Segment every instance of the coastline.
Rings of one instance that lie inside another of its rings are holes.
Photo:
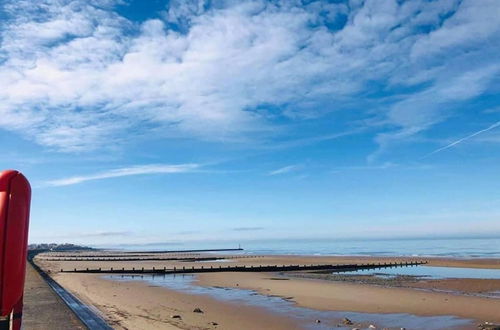
[[[500,279],[443,279],[408,281],[399,286],[390,282],[372,283],[320,278],[324,275],[314,273],[318,278],[305,278],[300,272],[291,274],[265,273],[208,273],[196,275],[193,285],[209,288],[215,287],[254,291],[267,296],[280,296],[297,306],[322,311],[333,311],[384,314],[398,313],[420,316],[454,316],[471,320],[475,325],[485,321],[500,323],[500,299],[480,296],[481,291],[500,291]],[[59,268],[110,267],[164,267],[201,265],[195,262],[156,261],[51,261],[37,260],[38,264],[50,271],[58,282],[87,303],[96,306],[117,329],[145,329],[149,328],[168,329],[234,329],[231,324],[239,323],[238,329],[268,328],[273,329],[302,329],[305,325],[263,307],[221,300],[207,295],[191,293],[173,289],[145,281],[135,280],[115,281],[102,275],[58,273]],[[415,260],[415,258],[378,257],[266,256],[247,258],[233,255],[229,262],[241,265],[276,264],[359,263]],[[428,266],[494,269],[500,269],[500,259],[466,259],[430,258]],[[203,262],[207,267],[221,265],[215,261]],[[194,308],[201,308],[205,313],[193,313]],[[303,322],[313,324],[315,319],[308,319]],[[172,319],[172,315],[180,315],[181,319]],[[403,319],[400,326],[406,326]],[[308,272],[305,277],[312,276]]]

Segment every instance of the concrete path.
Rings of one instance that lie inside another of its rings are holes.
[[[33,267],[28,262],[27,269],[24,298],[23,323],[23,330],[43,330],[87,329],[76,316],[58,296],[54,292]]]

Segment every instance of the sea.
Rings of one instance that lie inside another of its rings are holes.
[[[326,239],[290,239],[233,241],[223,240],[175,242],[142,244],[110,245],[97,247],[141,251],[161,251],[166,250],[170,251],[192,249],[210,249],[243,248],[238,253],[250,255],[287,255],[350,256],[396,256],[429,257],[470,258],[500,258],[500,238],[447,238],[445,239],[352,239],[348,240]]]

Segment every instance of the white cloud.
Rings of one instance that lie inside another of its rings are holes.
[[[187,137],[218,141],[237,140],[256,134],[267,134],[274,131],[274,121],[284,117],[293,120],[319,118],[325,113],[352,105],[360,94],[370,91],[373,80],[389,89],[401,86],[410,87],[425,83],[428,87],[393,105],[379,115],[383,121],[401,130],[379,138],[380,143],[414,134],[447,117],[440,106],[456,97],[460,102],[482,94],[499,70],[493,65],[497,48],[500,22],[487,18],[497,14],[500,7],[496,1],[415,1],[399,4],[395,1],[367,1],[361,5],[335,5],[319,2],[303,5],[287,1],[280,4],[253,1],[218,3],[212,9],[203,1],[173,3],[161,19],[132,22],[115,12],[112,1],[57,0],[5,1],[4,8],[8,18],[0,22],[0,127],[17,132],[45,146],[67,151],[87,150],[120,141],[125,132],[145,132],[154,128],[166,136]],[[430,29],[430,33],[423,33],[421,29]],[[179,30],[172,29],[171,24],[177,25]]]
[[[154,164],[152,165],[143,165],[114,169],[89,175],[77,176],[71,177],[48,181],[45,183],[49,186],[65,186],[77,184],[89,181],[100,180],[119,177],[150,174],[169,174],[193,172],[200,167],[200,165],[194,164],[163,165]]]
[[[289,173],[297,170],[301,168],[301,166],[299,165],[287,165],[289,166],[282,167],[278,169],[272,171],[267,174],[271,176],[278,175]]]
[[[412,58],[433,56],[437,53],[441,53],[445,51],[453,51],[455,46],[466,46],[470,51],[474,48],[481,47],[481,43],[498,33],[498,16],[500,13],[500,7],[497,0],[469,1],[471,0],[462,3],[454,15],[443,23],[441,28],[431,32],[426,36],[420,39],[413,45],[411,54]]]

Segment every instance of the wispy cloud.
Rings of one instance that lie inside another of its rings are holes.
[[[66,233],[59,235],[51,234],[47,236],[37,236],[42,239],[51,238],[59,239],[78,238],[86,237],[84,238],[95,238],[118,237],[123,237],[134,236],[133,232],[127,231],[114,231],[105,231],[83,232],[74,232]]]
[[[301,168],[301,166],[299,165],[287,165],[289,166],[282,167],[272,171],[267,174],[271,176],[278,175],[289,173],[297,170]]]
[[[199,230],[184,230],[182,231],[177,232],[174,234],[181,235],[189,235],[201,233],[203,232]]]
[[[237,227],[232,229],[234,231],[260,231],[265,229],[265,227]]]
[[[423,157],[421,158],[423,159],[435,154],[443,151],[453,147],[474,137],[483,133],[487,132],[500,126],[500,121],[497,122],[484,129],[475,132],[463,138],[457,140],[433,151],[429,153]]]
[[[99,231],[97,232],[87,233],[83,233],[72,235],[74,237],[123,237],[132,235],[132,233],[127,231]]]
[[[175,165],[153,164],[151,165],[141,165],[129,167],[115,169],[88,175],[69,177],[45,182],[49,186],[65,186],[77,184],[89,181],[100,180],[119,177],[152,174],[168,174],[192,172],[202,166],[195,164],[181,164]]]
[[[153,242],[143,243],[139,242],[137,243],[123,243],[117,244],[114,246],[133,247],[137,247],[141,246],[148,247],[160,247],[160,248],[164,246],[183,246],[184,244],[183,242],[169,241],[162,241],[160,242]],[[106,245],[109,246],[109,244]]]
[[[430,165],[424,164],[401,164],[389,162],[387,162],[377,165],[357,165],[336,167],[332,169],[331,173],[337,173],[345,171],[369,171],[400,170],[428,170],[434,168]]]
[[[394,163],[388,162],[378,165],[359,165],[335,167],[332,171],[337,172],[343,170],[384,170],[398,167],[399,165]]]

